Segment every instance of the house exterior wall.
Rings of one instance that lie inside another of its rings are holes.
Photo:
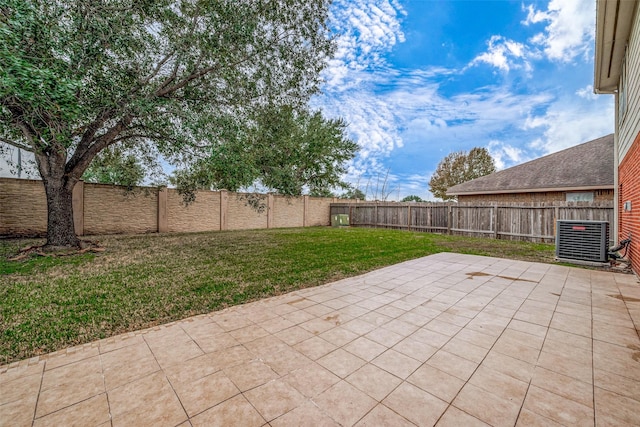
[[[627,238],[631,232],[632,243],[628,254],[635,272],[640,275],[640,7],[636,7],[634,19],[626,53],[616,101],[618,108],[616,125],[618,161],[618,236],[620,240]],[[631,202],[631,210],[625,210],[624,202]]]
[[[631,235],[632,242],[628,252],[628,256],[632,263],[633,268],[636,273],[640,273],[640,133],[638,133],[627,154],[622,161],[619,168],[619,199],[618,206],[619,228],[619,240],[626,239]],[[625,203],[630,203],[630,210],[625,209]]]
[[[628,153],[640,130],[640,7],[636,7],[634,21],[625,57],[620,83],[618,95],[618,121],[617,125],[618,137],[618,143],[619,163],[620,165]]]
[[[460,195],[457,199],[459,203],[538,203],[565,202],[567,192],[561,191],[555,192],[537,192],[515,193],[492,194],[474,195]],[[603,202],[612,202],[614,199],[614,189],[603,189],[601,190],[594,190],[594,202],[598,203]]]

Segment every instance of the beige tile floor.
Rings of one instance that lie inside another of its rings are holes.
[[[105,340],[0,367],[0,425],[5,426],[277,426],[298,425],[419,426],[640,425],[640,286],[634,276],[541,264],[466,255],[438,254],[374,271],[361,276]]]

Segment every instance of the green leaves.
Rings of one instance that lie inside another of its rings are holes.
[[[46,0],[0,0],[0,138],[9,144],[33,150],[45,185],[70,191],[100,153],[116,145],[141,156],[157,153],[179,170],[175,179],[188,191],[204,186],[239,188],[261,179],[266,187],[298,195],[304,186],[312,190],[341,184],[336,176],[344,171],[341,163],[351,158],[356,147],[342,136],[344,126],[305,112],[310,97],[319,90],[320,73],[334,49],[326,24],[330,0]],[[125,157],[105,162],[101,157],[89,176],[120,183],[137,182],[136,161]],[[299,112],[301,118],[284,118],[268,131],[267,115],[284,107]],[[49,218],[63,204],[51,201]],[[71,235],[73,230],[58,231],[57,235]],[[274,158],[274,152],[286,159]]]
[[[281,194],[295,196],[307,192],[314,195],[329,194],[333,188],[346,188],[347,184],[339,179],[346,171],[346,163],[355,156],[359,146],[346,137],[346,125],[342,120],[327,120],[318,112],[309,112],[303,109],[297,110],[290,106],[265,108],[258,113],[254,120],[254,126],[233,139],[228,139],[225,143],[212,146],[210,157],[197,163],[190,170],[175,173],[174,182],[190,199],[193,188],[211,188],[237,191],[258,182],[267,189]]]
[[[320,71],[332,48],[325,25],[329,1],[312,2],[275,0],[267,1],[149,1],[117,0],[106,2],[87,0],[64,1],[18,0],[0,0],[0,104],[5,121],[0,125],[0,132],[46,143],[33,149],[57,145],[69,150],[82,149],[81,138],[89,139],[89,146],[105,135],[122,117],[133,116],[133,120],[116,136],[141,135],[140,144],[157,143],[171,161],[185,160],[176,154],[175,146],[189,146],[193,154],[201,156],[203,147],[227,142],[215,125],[231,116],[246,125],[258,109],[270,104],[303,106],[318,88]],[[113,142],[102,139],[102,146]]]
[[[130,189],[135,186],[141,184],[145,176],[145,169],[140,163],[135,155],[126,153],[121,147],[109,147],[96,156],[90,166],[83,175],[83,179],[88,182],[110,184],[124,186]]]

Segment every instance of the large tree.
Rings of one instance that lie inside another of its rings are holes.
[[[486,148],[475,147],[468,152],[462,151],[453,152],[446,156],[438,165],[436,170],[429,181],[429,188],[434,196],[443,200],[450,200],[455,199],[455,196],[448,196],[446,193],[449,188],[455,185],[483,176],[493,173],[496,169],[494,160]]]
[[[306,192],[312,195],[331,195],[333,189],[347,188],[348,184],[341,180],[341,176],[347,172],[345,163],[354,157],[358,149],[358,145],[346,137],[346,123],[340,119],[325,119],[319,111],[310,112],[305,109],[297,110],[289,106],[267,108],[257,114],[254,126],[245,129],[240,137],[211,147],[211,155],[194,163],[187,169],[176,173],[172,181],[184,195],[187,201],[192,200],[194,196],[193,190],[199,188],[225,189],[235,191],[256,183],[266,189],[290,196],[298,196]]]
[[[0,0],[0,141],[34,153],[46,193],[48,211],[47,246],[75,246],[80,244],[73,227],[72,189],[96,156],[109,147],[119,144],[157,150],[164,158],[181,167],[225,150],[225,144],[243,137],[265,109],[286,105],[301,108],[318,89],[321,71],[332,51],[326,23],[329,0]]]

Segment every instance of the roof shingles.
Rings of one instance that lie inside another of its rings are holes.
[[[491,194],[504,193],[571,190],[600,188],[605,189],[614,187],[614,138],[612,134],[506,169],[448,188],[447,195]]]

